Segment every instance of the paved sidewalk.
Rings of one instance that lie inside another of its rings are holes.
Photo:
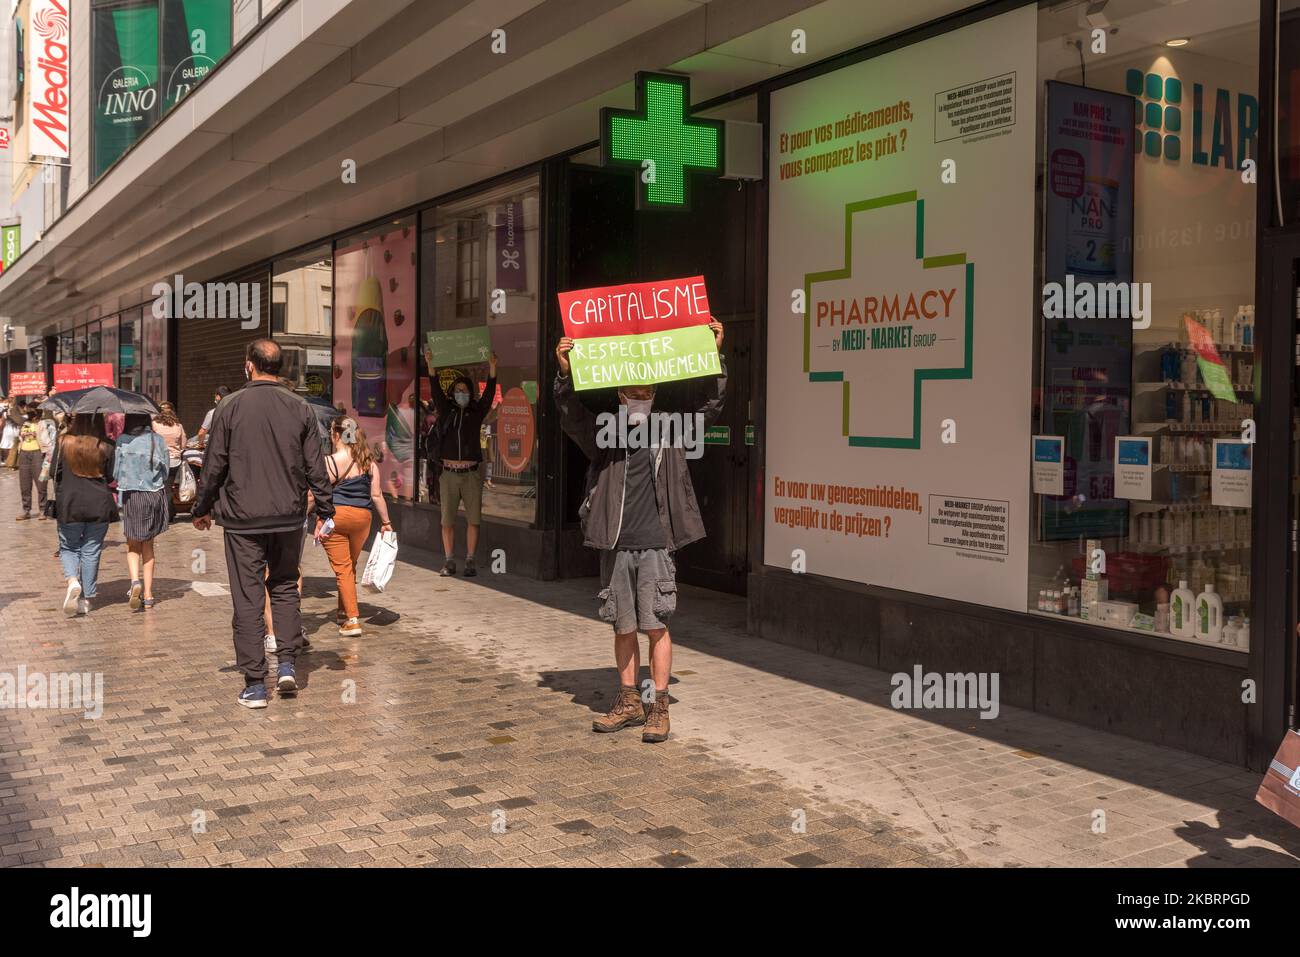
[[[97,601],[88,619],[65,620],[52,522],[15,523],[16,477],[0,473],[0,548],[11,560],[0,598],[0,673],[102,672],[105,705],[98,720],[72,710],[0,710],[0,865],[515,865],[788,866],[1119,865],[1276,866],[1300,861],[1300,833],[1253,803],[1256,774],[1006,707],[996,720],[980,721],[972,713],[899,712],[890,708],[888,675],[753,638],[744,632],[744,601],[684,586],[674,630],[673,736],[665,745],[642,745],[636,732],[594,735],[589,721],[607,708],[616,683],[608,626],[594,619],[594,580],[540,583],[481,570],[479,579],[440,579],[429,562],[400,563],[388,593],[365,597],[368,635],[342,640],[333,625],[333,581],[321,551],[307,548],[305,619],[315,647],[299,662],[300,694],[255,713],[238,707],[220,535],[177,524],[158,541],[160,605],[147,614],[128,611],[121,526],[111,529]]]

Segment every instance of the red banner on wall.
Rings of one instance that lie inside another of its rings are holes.
[[[36,395],[43,394],[46,389],[44,372],[12,372],[9,379],[9,396]]]
[[[97,363],[93,364],[55,364],[53,368],[55,388],[60,391],[72,391],[97,386],[114,386],[113,367],[111,363]]]

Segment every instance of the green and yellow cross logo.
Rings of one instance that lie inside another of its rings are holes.
[[[689,208],[689,171],[704,171],[716,175],[723,170],[724,125],[721,121],[689,117],[689,78],[676,75],[637,72],[636,77],[636,108],[632,110],[601,109],[601,142],[602,164],[634,167],[641,177],[637,192],[637,209],[669,209],[684,210]]]

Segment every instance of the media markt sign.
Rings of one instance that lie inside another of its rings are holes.
[[[639,172],[636,209],[687,210],[690,205],[690,172],[701,171],[717,175],[723,170],[724,144],[724,125],[721,121],[690,117],[689,78],[677,75],[637,72],[636,77],[636,107],[632,110],[605,108],[601,111],[601,164],[626,166]]]
[[[69,157],[70,100],[69,14],[67,0],[33,0],[30,9],[30,23],[32,36],[31,57],[31,129],[29,135],[29,153],[33,156],[63,158]]]

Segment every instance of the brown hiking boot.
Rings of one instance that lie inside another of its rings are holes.
[[[635,687],[620,687],[619,694],[611,710],[606,714],[594,720],[592,725],[593,731],[605,733],[618,731],[626,727],[646,724],[645,712],[638,691]]]
[[[642,741],[646,743],[657,743],[665,741],[668,737],[670,728],[669,715],[669,692],[656,692],[655,700],[649,708],[642,737]]]

